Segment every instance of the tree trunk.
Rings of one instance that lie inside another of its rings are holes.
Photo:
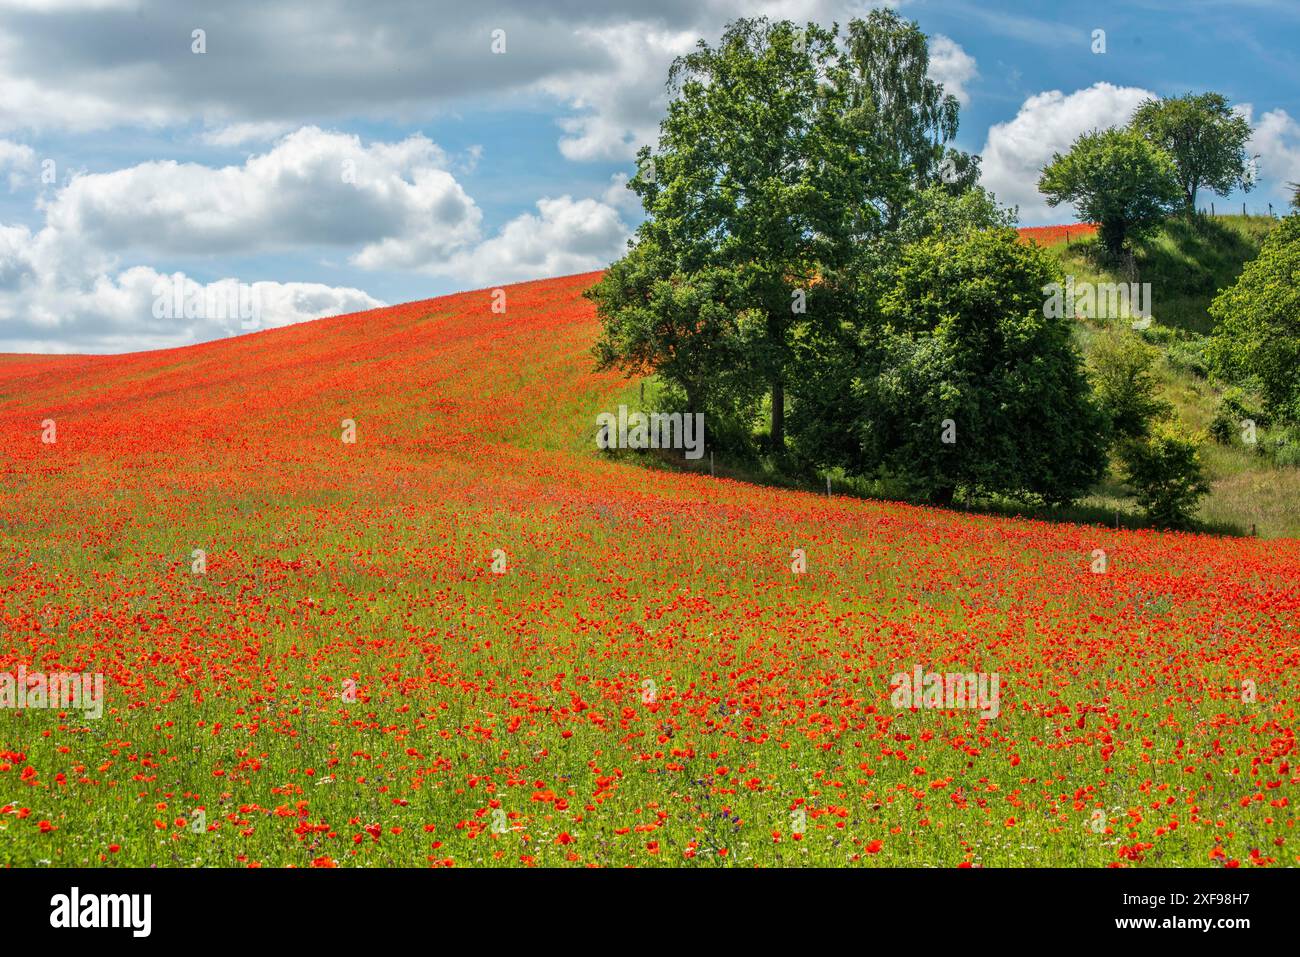
[[[784,421],[784,385],[779,377],[773,380],[771,387],[771,441],[773,454],[779,458],[784,456],[785,450]]]
[[[700,404],[699,387],[694,382],[684,381],[683,387],[686,394],[687,406],[687,412],[692,414],[703,411]]]
[[[1123,222],[1111,221],[1104,221],[1100,224],[1099,233],[1099,238],[1104,249],[1113,257],[1117,258],[1121,255],[1126,237],[1126,226]]]
[[[785,450],[784,417],[784,364],[779,359],[784,355],[785,337],[784,326],[776,313],[770,310],[766,317],[767,356],[771,364],[771,422],[770,437],[772,454],[779,460],[784,457]]]

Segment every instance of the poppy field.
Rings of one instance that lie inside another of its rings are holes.
[[[1063,242],[1077,242],[1097,234],[1096,224],[1077,224],[1032,227],[1021,227],[1018,231],[1022,241],[1035,243],[1041,246],[1053,246]]]
[[[103,675],[102,715],[55,707],[0,708],[0,864],[26,867],[683,866],[1285,867],[1300,863],[1296,730],[1300,688],[1300,543],[1045,523],[756,486],[602,456],[593,444],[596,416],[636,397],[636,383],[589,371],[598,322],[583,293],[597,273],[506,287],[503,313],[489,289],[332,318],[179,349],[114,356],[0,356],[0,671]],[[999,707],[897,706],[897,675],[915,671],[998,675]]]

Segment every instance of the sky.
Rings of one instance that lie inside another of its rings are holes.
[[[827,0],[745,3],[728,0],[480,0],[225,0],[219,6],[176,0],[0,0],[0,352],[115,353],[185,345],[330,315],[524,280],[599,269],[620,256],[640,216],[626,183],[638,146],[655,141],[668,65],[702,38],[712,43],[737,15],[844,24],[876,4]],[[1294,0],[1128,0],[1122,3],[904,0],[890,4],[930,36],[931,72],[963,105],[957,146],[982,155],[983,184],[1027,226],[1074,221],[1072,209],[1047,207],[1035,187],[1039,169],[1084,131],[1123,124],[1144,98],[1213,90],[1224,94],[1253,124],[1260,184],[1246,196],[1201,197],[1224,208],[1283,211],[1300,167],[1300,4]]]

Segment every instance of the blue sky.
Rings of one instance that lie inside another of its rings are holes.
[[[655,134],[667,64],[699,37],[713,40],[727,20],[744,13],[844,23],[868,5],[820,0],[747,4],[724,0],[506,2],[465,5],[392,0],[350,5],[336,0],[232,0],[213,11],[175,0],[0,0],[0,351],[113,352],[178,345],[239,333],[250,326],[210,306],[193,316],[155,315],[159,295],[179,272],[184,291],[254,289],[259,303],[256,328],[525,279],[599,268],[619,254],[638,214],[620,180],[633,170],[632,152]],[[1046,209],[1033,186],[1039,167],[1085,129],[1120,124],[1145,96],[1216,89],[1251,116],[1261,185],[1245,199],[1252,212],[1285,207],[1287,182],[1300,180],[1300,65],[1300,4],[1255,0],[1236,2],[1037,3],[912,0],[894,6],[931,36],[932,73],[963,101],[959,146],[984,156],[984,184],[1031,225],[1073,220],[1072,211]],[[1202,200],[1240,209],[1242,195]],[[1105,53],[1093,52],[1097,29],[1105,30]]]

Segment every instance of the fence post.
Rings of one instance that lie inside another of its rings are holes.
[[[1211,216],[1212,218],[1216,215],[1215,210],[1215,206],[1212,200],[1211,207]]]

